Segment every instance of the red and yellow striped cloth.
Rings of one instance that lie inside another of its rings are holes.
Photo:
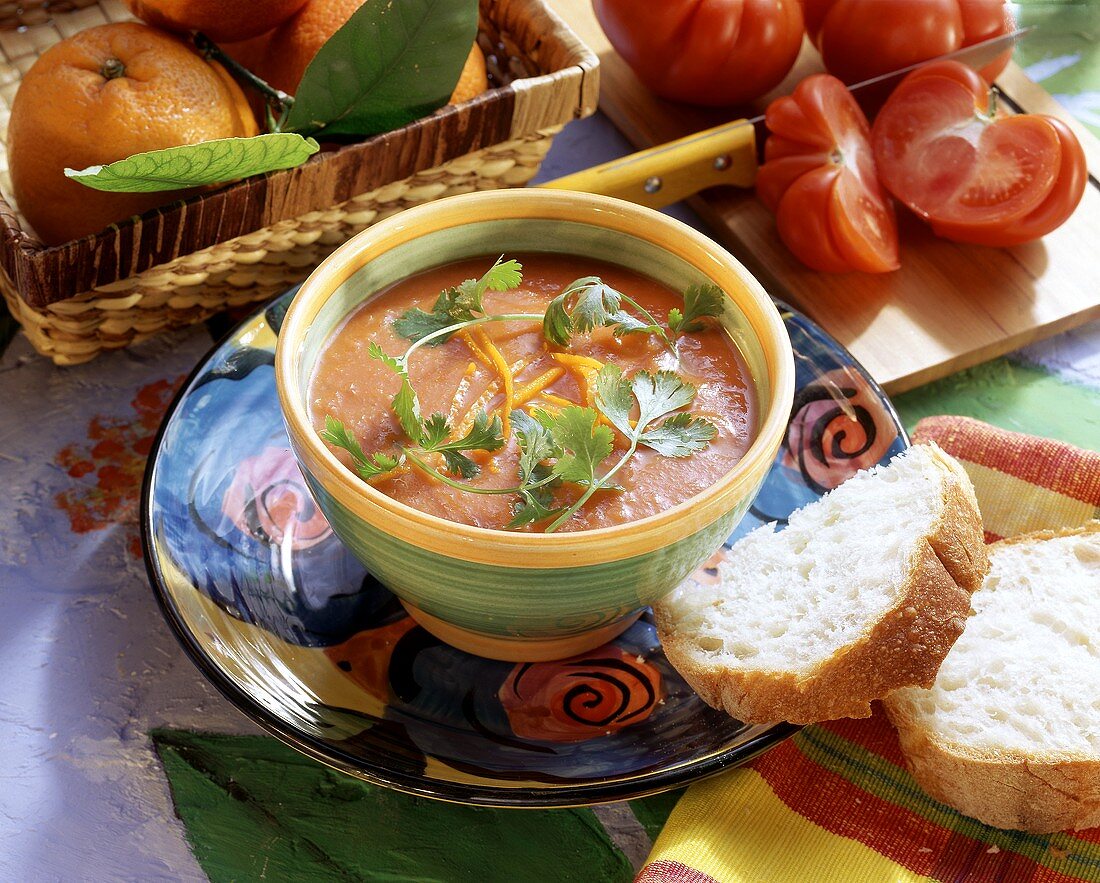
[[[947,881],[1026,883],[1081,880],[1100,881],[1100,829],[1040,836],[992,828],[958,813],[924,794],[906,771],[894,731],[880,709],[869,720],[832,722],[807,728],[746,767],[692,786],[675,808],[635,883],[791,883]],[[935,417],[919,422],[913,440],[932,440],[961,461],[974,482],[989,541],[1033,530],[1077,525],[1100,516],[1100,455],[1058,442],[1004,431],[966,417]]]

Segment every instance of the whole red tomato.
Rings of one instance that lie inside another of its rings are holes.
[[[807,32],[820,53],[828,71],[849,84],[919,63],[1010,31],[1014,28],[1014,21],[1004,0],[803,0]],[[1011,47],[979,71],[990,81],[1002,72],[1011,57]]]
[[[703,105],[720,106],[747,102],[774,88],[785,77],[797,57],[803,37],[803,16],[799,0],[593,0],[595,13],[610,42],[646,86],[657,95],[674,100]]]
[[[871,140],[881,182],[892,194],[930,224],[937,234],[956,241],[1007,247],[1039,238],[1062,224],[1070,216],[1083,196],[1088,174],[1083,149],[1071,130],[1059,120],[1043,115],[996,116],[988,84],[970,68],[957,62],[947,61],[929,64],[905,77],[877,116]]]
[[[818,74],[803,80],[791,95],[779,98],[768,107],[764,120],[771,134],[765,144],[765,163],[759,170],[756,184],[758,196],[775,214],[779,236],[796,257],[812,269],[828,272],[887,272],[898,268],[898,237],[893,207],[877,179],[867,119],[844,84],[830,75]]]

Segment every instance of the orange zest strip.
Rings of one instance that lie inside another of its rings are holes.
[[[453,432],[453,437],[460,438],[469,432],[479,412],[487,409],[488,404],[499,392],[501,388],[501,380],[497,379],[490,383],[479,397],[472,404],[461,421]],[[528,364],[527,359],[521,358],[512,365],[510,370],[513,375],[521,372]]]
[[[553,352],[549,354],[554,360],[568,367],[574,375],[578,383],[582,397],[586,405],[590,407],[594,406],[595,377],[599,370],[604,367],[600,361],[591,357],[574,354]]]
[[[471,335],[468,330],[464,329],[456,333],[455,336],[461,339],[484,366],[490,370],[494,370],[494,364],[490,357],[474,338]]]
[[[569,353],[551,352],[550,356],[556,361],[569,367],[576,379],[584,403],[587,407],[595,408],[595,398],[596,376],[605,364],[592,357]],[[614,424],[605,416],[601,412],[598,417],[599,423],[615,430]],[[562,399],[569,405],[575,404]],[[548,400],[548,395],[542,396]]]
[[[503,436],[508,439],[510,433],[510,414],[513,409],[514,395],[514,377],[508,365],[500,351],[482,328],[477,328],[475,332],[478,343],[491,359],[503,382],[504,393],[503,412],[501,417]]]
[[[596,359],[591,357],[569,353],[553,352],[549,355],[556,361],[567,366],[577,368],[586,368],[594,371],[598,371],[604,367],[603,363]]]
[[[562,408],[568,407],[577,405],[576,403],[568,399],[553,393],[544,392],[538,397],[547,403]]]
[[[516,406],[520,406],[541,393],[549,386],[565,374],[565,368],[555,367],[546,371],[526,384],[515,393],[514,400]]]

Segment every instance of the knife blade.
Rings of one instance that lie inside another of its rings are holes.
[[[712,186],[727,185],[751,187],[755,180],[757,161],[755,127],[765,119],[762,114],[748,119],[739,119],[659,145],[538,185],[545,188],[574,190],[613,196],[654,208],[661,208],[684,199]],[[1032,29],[1020,28],[1000,36],[976,43],[947,54],[862,81],[848,88],[855,94],[889,90],[913,70],[937,61],[956,60],[979,69],[1016,43]]]

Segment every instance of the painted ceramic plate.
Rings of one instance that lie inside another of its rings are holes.
[[[277,402],[273,364],[276,335],[292,292],[249,319],[201,363],[171,406],[150,458],[143,498],[142,528],[149,574],[166,616],[192,660],[229,700],[272,734],[318,760],[371,782],[430,797],[482,805],[552,807],[632,798],[686,784],[748,760],[795,732],[790,725],[748,726],[706,707],[665,660],[648,616],[608,645],[566,661],[517,665],[470,656],[443,644],[413,623],[389,593],[342,547],[311,500],[289,449]],[[798,385],[787,439],[753,508],[731,540],[765,521],[778,521],[862,468],[887,459],[908,445],[890,401],[849,354],[804,316],[781,306],[795,350]],[[715,572],[713,559],[696,576],[703,581]]]

